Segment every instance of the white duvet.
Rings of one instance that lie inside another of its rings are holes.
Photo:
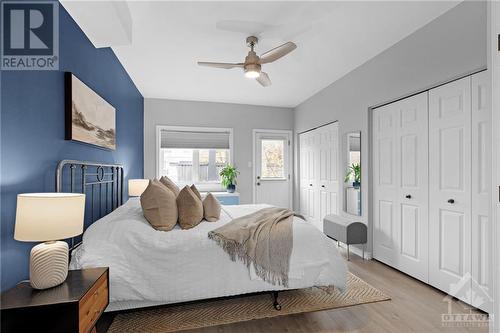
[[[251,205],[223,206],[220,220],[216,222],[203,222],[193,229],[183,230],[178,227],[168,232],[154,230],[144,218],[138,197],[133,198],[113,212],[92,224],[84,233],[82,245],[73,252],[70,267],[72,269],[103,266],[109,267],[110,279],[110,305],[106,311],[151,305],[173,303],[271,290],[280,290],[285,289],[263,281],[258,277],[241,262],[232,262],[227,254],[212,240],[208,239],[208,232],[229,222],[233,219],[254,212],[268,205]],[[293,248],[291,256],[289,276],[289,289],[305,288],[313,286],[333,286],[344,290],[346,281],[346,264],[331,241],[311,224],[294,216],[293,231]]]

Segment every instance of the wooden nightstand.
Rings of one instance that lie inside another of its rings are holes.
[[[47,332],[82,333],[95,332],[95,324],[109,303],[109,275],[108,268],[90,268],[92,269],[75,270],[69,271],[66,281],[62,284],[53,288],[44,290],[34,290],[26,281],[1,294],[1,332]]]

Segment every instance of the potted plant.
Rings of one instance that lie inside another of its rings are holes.
[[[351,178],[352,179],[354,180],[352,184],[354,188],[359,188],[361,183],[361,167],[359,163],[352,163],[348,168],[345,177],[345,182],[349,182]]]
[[[231,193],[235,192],[236,184],[236,179],[239,173],[235,167],[231,165],[227,165],[220,171],[221,181],[222,186],[224,186],[227,190],[227,192]]]

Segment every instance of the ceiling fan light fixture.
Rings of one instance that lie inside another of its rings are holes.
[[[260,76],[260,72],[256,70],[247,70],[249,71],[245,71],[245,77],[252,79],[258,78]]]
[[[246,64],[244,68],[245,76],[248,78],[254,79],[259,77],[260,76],[261,66],[258,64]]]

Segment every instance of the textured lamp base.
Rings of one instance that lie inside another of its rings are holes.
[[[65,281],[68,273],[68,245],[66,242],[58,241],[47,242],[36,245],[32,248],[30,258],[30,283],[33,288],[38,289],[47,289],[58,285]]]

